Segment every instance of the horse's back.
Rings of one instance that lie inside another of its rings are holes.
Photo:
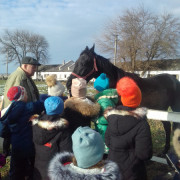
[[[146,78],[141,78],[140,83],[139,81],[139,86],[142,92],[142,96],[143,96],[141,105],[146,107],[149,108],[163,110],[167,110],[169,106],[171,107],[173,111],[180,111],[180,82],[173,76],[169,74],[161,74]]]

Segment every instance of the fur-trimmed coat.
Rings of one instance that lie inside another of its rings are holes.
[[[123,106],[119,106],[113,109],[106,112],[105,116],[108,122],[108,126],[105,135],[105,140],[106,144],[109,148],[108,159],[113,161],[117,163],[123,175],[124,180],[146,180],[146,170],[144,162],[145,160],[149,160],[152,156],[152,140],[151,136],[150,127],[146,119],[146,108],[140,108],[134,109]]]
[[[83,179],[90,180],[121,180],[121,176],[119,170],[119,169],[116,163],[109,161],[105,161],[105,163],[104,168],[100,169],[83,169],[73,165],[72,163],[72,159],[73,155],[72,153],[65,152],[63,153],[58,153],[51,161],[48,169],[48,173],[50,180],[85,180]]]
[[[97,103],[93,102],[93,100],[89,98],[83,99],[74,97],[70,97],[72,98],[67,99],[64,104],[64,111],[62,116],[69,121],[69,128],[70,128],[72,133],[80,126],[91,126],[91,121],[99,114],[100,110],[100,105]]]
[[[58,115],[48,115],[44,114],[38,119],[36,118],[32,120],[33,122],[33,142],[34,140],[36,154],[35,159],[34,176],[33,180],[47,180],[47,170],[50,159],[54,156],[57,152],[68,151],[72,152],[72,145],[71,134],[68,128],[68,121],[62,118]]]

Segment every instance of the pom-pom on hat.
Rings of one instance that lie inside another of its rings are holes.
[[[99,78],[98,76],[94,83],[94,88],[100,92],[104,90],[109,88],[109,77],[108,79],[105,73],[101,73],[103,74],[100,74]]]
[[[73,97],[84,98],[86,95],[87,87],[87,83],[85,79],[81,78],[74,78],[76,79],[72,79],[71,92],[71,93]]]
[[[117,83],[116,88],[119,95],[120,97],[121,95],[121,101],[124,106],[135,108],[139,106],[141,102],[142,96],[141,91],[137,84],[136,84],[134,80],[128,77],[124,77],[120,79]]]
[[[65,87],[63,85],[59,80],[58,82],[55,75],[50,75],[46,77],[46,80],[45,80],[48,87],[48,95],[53,96],[62,96],[65,90]]]
[[[20,86],[14,86],[10,88],[9,89],[7,93],[7,96],[10,101],[20,101],[24,100],[24,98],[26,91],[24,87]]]
[[[49,115],[61,114],[63,112],[64,108],[64,104],[63,100],[59,97],[55,96],[50,96],[52,97],[48,97],[44,102],[44,105],[46,110],[46,114]]]
[[[102,160],[104,152],[104,145],[103,140],[100,134],[89,127],[85,126],[87,127],[80,127],[76,129],[72,136],[73,150],[74,155],[76,159],[78,167],[83,168],[88,168],[96,164],[100,161]]]

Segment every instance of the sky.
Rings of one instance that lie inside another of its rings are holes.
[[[12,30],[27,30],[33,33],[36,33],[44,36],[49,44],[49,51],[50,59],[48,64],[61,64],[65,60],[66,62],[70,60],[76,61],[82,51],[87,46],[92,47],[95,42],[95,40],[103,31],[106,24],[123,13],[126,9],[136,8],[142,5],[147,9],[157,14],[165,12],[171,13],[175,16],[180,17],[180,0],[0,0],[0,37],[5,29]],[[0,73],[6,73],[6,66],[2,62],[6,57],[0,57]],[[19,65],[12,63],[8,65],[8,73],[13,72]],[[106,57],[103,53],[102,55],[95,45],[95,51],[102,56]]]

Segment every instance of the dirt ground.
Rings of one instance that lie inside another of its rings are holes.
[[[147,168],[148,180],[172,180],[173,177],[175,172],[173,168],[168,165],[162,164],[157,162],[151,161],[150,160],[147,164]]]

